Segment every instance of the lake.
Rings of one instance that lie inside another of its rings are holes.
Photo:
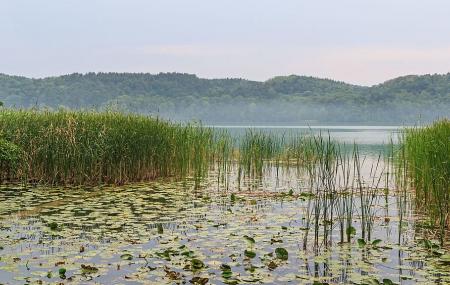
[[[362,177],[344,180],[345,175],[337,175],[335,180],[310,179],[311,170],[287,167],[277,168],[272,165],[266,168],[263,177],[249,177],[237,178],[237,166],[233,166],[225,180],[214,167],[198,188],[190,177],[180,181],[164,180],[114,187],[23,187],[19,185],[4,185],[0,190],[0,284],[38,284],[57,283],[80,284],[450,284],[450,264],[446,257],[448,250],[440,247],[431,234],[426,220],[416,210],[413,193],[398,193],[381,162],[377,164],[377,151],[385,148],[382,144],[396,138],[402,129],[398,127],[331,126],[317,127],[259,127],[252,129],[277,133],[298,132],[325,133],[337,141],[348,144],[358,143],[365,150]],[[237,138],[244,133],[247,126],[214,126],[218,129],[226,129]],[[341,172],[342,162],[335,170]]]
[[[315,134],[330,135],[331,138],[342,143],[351,144],[356,143],[366,145],[374,145],[387,144],[392,140],[394,143],[398,141],[398,137],[404,127],[405,126],[273,126],[251,125],[210,125],[209,127],[221,130],[226,130],[235,136],[239,136],[243,134],[249,129],[257,131],[267,132],[282,135],[298,134],[302,135]]]

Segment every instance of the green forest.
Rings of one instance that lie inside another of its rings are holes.
[[[4,107],[26,109],[33,108],[54,110],[59,109],[109,110],[147,114],[177,121],[188,121],[197,120],[207,123],[240,123],[313,124],[317,123],[378,124],[413,124],[450,116],[450,73],[443,75],[413,75],[396,78],[370,87],[354,85],[327,79],[293,75],[275,77],[263,82],[235,78],[219,79],[202,79],[193,74],[177,73],[150,74],[146,73],[91,73],[83,74],[75,73],[68,75],[36,79],[0,74],[0,101],[4,102]]]

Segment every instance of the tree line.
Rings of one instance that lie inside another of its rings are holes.
[[[209,123],[240,123],[244,122],[263,123],[411,123],[419,121],[429,121],[437,118],[450,116],[450,73],[418,76],[413,75],[396,78],[380,84],[369,87],[353,85],[333,80],[302,76],[279,76],[263,82],[235,78],[217,79],[204,79],[192,74],[178,73],[162,73],[158,74],[138,73],[91,73],[83,74],[75,73],[67,75],[37,79],[0,74],[0,100],[8,108],[37,108],[56,109],[65,108],[74,109],[115,110],[153,115],[175,120],[199,120]]]

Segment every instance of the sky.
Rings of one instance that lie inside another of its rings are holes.
[[[328,78],[360,85],[373,85],[398,76],[411,74],[450,73],[450,0],[269,0],[23,0],[0,0],[0,73],[33,77],[46,77],[78,72],[178,72],[193,73],[205,78],[217,78],[236,77],[262,81],[276,76],[293,74]]]

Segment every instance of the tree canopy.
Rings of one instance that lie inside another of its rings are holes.
[[[37,79],[0,74],[0,99],[6,107],[19,108],[49,108],[92,109],[99,110],[110,109],[156,115],[175,120],[200,120],[213,123],[237,123],[241,122],[304,123],[324,122],[349,123],[410,123],[419,120],[432,120],[438,117],[450,116],[450,73],[442,75],[404,76],[371,87],[359,86],[331,80],[296,75],[280,76],[261,82],[235,78],[217,79],[202,79],[193,74],[173,73],[150,74],[144,73],[91,73],[83,74],[76,73],[62,76]]]

